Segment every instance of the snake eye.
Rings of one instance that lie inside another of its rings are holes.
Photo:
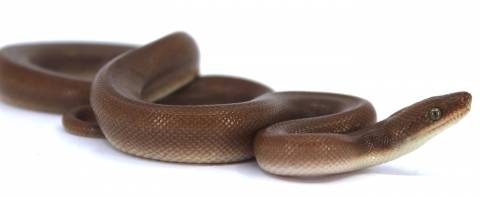
[[[438,108],[432,108],[429,112],[428,114],[431,120],[435,121],[439,120],[442,116],[442,111]]]

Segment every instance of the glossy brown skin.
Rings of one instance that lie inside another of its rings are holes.
[[[68,130],[87,136],[104,136],[117,149],[138,156],[165,161],[192,163],[224,163],[240,161],[255,157],[264,171],[279,175],[302,176],[312,176],[338,173],[360,169],[388,161],[411,151],[434,132],[436,128],[447,124],[469,111],[471,96],[464,92],[428,99],[411,106],[383,121],[377,123],[373,106],[366,100],[352,96],[328,93],[300,92],[272,92],[270,88],[255,82],[231,77],[214,76],[202,77],[198,76],[198,50],[193,40],[186,34],[176,33],[142,47],[128,51],[130,47],[117,48],[112,46],[86,53],[76,53],[73,57],[100,56],[106,59],[117,56],[100,69],[92,84],[90,101],[93,113],[87,105],[64,114],[64,124]],[[55,76],[66,82],[72,80],[69,63],[57,70],[68,71],[55,73],[52,78],[33,74],[26,76],[32,81],[48,81],[42,88],[19,90],[23,86],[38,86],[34,83],[15,81],[9,76],[18,77],[22,76],[17,70],[33,73],[50,73],[53,68],[42,65],[50,62],[34,62],[28,66],[22,65],[21,59],[29,60],[33,57],[43,57],[42,50],[29,50],[33,48],[44,49],[41,45],[26,45],[26,53],[14,47],[3,49],[0,59],[0,92],[10,101],[18,100],[20,104],[32,104],[39,109],[62,111],[89,102],[82,99],[89,94],[68,101],[65,96],[72,88],[55,82]],[[440,108],[444,115],[432,122],[423,119],[434,108]],[[79,46],[65,44],[55,57],[65,60],[63,51],[75,50]],[[88,80],[81,80],[84,92],[88,92]],[[57,107],[51,107],[56,103],[62,103]],[[75,85],[72,90],[80,90]],[[54,58],[41,58],[49,60]]]
[[[416,103],[401,110],[386,119],[375,124],[361,129],[340,134],[327,134],[333,129],[325,126],[326,130],[308,129],[298,133],[298,126],[292,127],[290,123],[281,123],[273,125],[258,133],[255,144],[255,153],[257,160],[262,168],[274,174],[302,176],[324,175],[356,170],[380,164],[397,158],[416,149],[438,133],[444,128],[463,117],[470,109],[472,97],[466,91],[440,96],[432,97]],[[438,108],[443,114],[439,117],[434,119],[429,113]]]
[[[0,52],[0,87],[2,100],[10,103],[28,107],[36,110],[61,113],[80,105],[84,105],[89,103],[89,95],[91,83],[98,69],[113,58],[118,55],[132,48],[131,46],[125,45],[89,43],[34,43],[32,44],[25,44],[13,45],[3,48]]]

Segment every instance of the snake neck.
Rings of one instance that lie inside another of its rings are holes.
[[[439,126],[419,129],[415,127],[415,122],[408,122],[401,118],[391,117],[364,130],[355,137],[356,141],[363,147],[364,155],[361,156],[365,159],[365,167],[373,166],[387,162],[409,153],[415,150],[424,144],[429,140],[444,130],[458,121],[459,120],[453,120],[443,125]]]
[[[364,167],[370,167],[390,161],[414,150],[420,146],[424,141],[411,140],[408,125],[397,125],[395,120],[386,119],[372,126],[356,132],[352,134],[354,141],[361,148],[358,150],[364,153],[358,156],[362,159],[357,161],[363,163],[357,166]]]

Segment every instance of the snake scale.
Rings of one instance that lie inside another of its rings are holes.
[[[43,111],[63,113],[63,122],[67,131],[78,135],[94,137],[105,137],[116,149],[132,155],[163,161],[187,163],[230,163],[255,158],[262,169],[272,174],[290,176],[315,176],[341,173],[370,167],[389,161],[414,150],[442,129],[463,117],[470,109],[471,95],[465,91],[429,98],[402,109],[384,120],[377,122],[374,108],[367,100],[353,96],[332,93],[310,92],[274,92],[266,86],[246,79],[221,76],[199,76],[198,49],[193,39],[185,33],[178,32],[141,47],[115,44],[95,43],[31,43],[6,46],[0,52],[0,91],[2,100],[8,103]]]

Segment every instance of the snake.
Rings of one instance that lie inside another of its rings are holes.
[[[68,132],[81,136],[106,138],[114,148],[130,155],[167,162],[199,164],[218,164],[239,162],[255,158],[260,168],[266,172],[276,175],[301,177],[320,176],[343,173],[367,168],[393,160],[414,150],[444,129],[464,117],[470,111],[472,95],[463,91],[427,98],[402,109],[378,122],[374,107],[369,101],[355,96],[335,93],[294,91],[276,92],[261,83],[237,77],[216,75],[200,75],[198,47],[192,37],[183,32],[175,32],[143,46],[111,43],[79,42],[61,42],[27,43],[9,45],[0,49],[0,90],[1,100],[9,104],[36,110],[63,114],[63,124]]]

